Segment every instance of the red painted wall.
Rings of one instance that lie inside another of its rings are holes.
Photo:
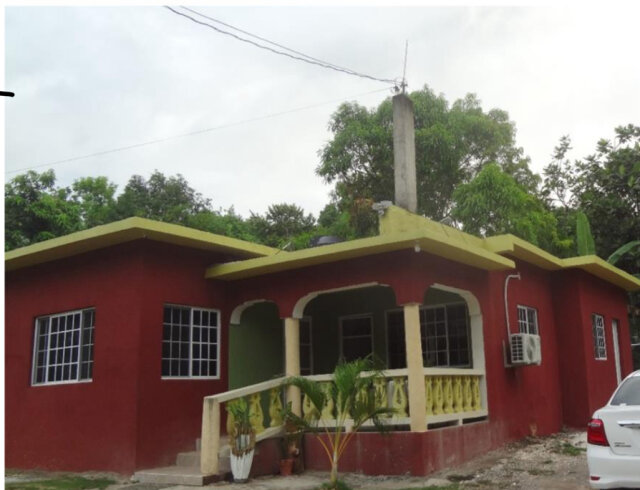
[[[40,468],[64,470],[109,470],[128,473],[140,468],[172,463],[178,451],[195,449],[194,442],[200,434],[202,399],[206,395],[226,390],[227,348],[226,314],[223,291],[215,281],[204,281],[205,267],[226,258],[209,253],[147,241],[138,241],[39,266],[8,273],[6,277],[5,343],[6,347],[6,466],[16,468]],[[93,306],[96,310],[93,381],[86,383],[31,387],[30,382],[35,317]],[[221,380],[161,380],[162,315],[164,302],[220,309],[222,314]]]

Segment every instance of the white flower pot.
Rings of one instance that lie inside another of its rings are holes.
[[[252,449],[241,456],[230,454],[230,461],[231,469],[233,476],[235,482],[244,482],[248,480],[249,474],[251,467],[254,454],[254,449]]]

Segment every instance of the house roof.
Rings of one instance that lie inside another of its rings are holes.
[[[380,232],[378,236],[246,260],[215,265],[207,269],[205,277],[227,280],[234,280],[309,266],[403,249],[414,249],[485,270],[515,269],[516,265],[511,257],[530,263],[547,270],[578,268],[628,291],[640,289],[640,280],[596,256],[586,256],[561,259],[520,238],[508,234],[483,239],[409,212],[396,206],[389,206],[380,217]]]
[[[247,258],[271,255],[281,251],[261,245],[177,225],[155,221],[138,217],[133,217],[19,248],[5,253],[5,270],[13,270],[54,260],[139,239],[147,239],[184,246],[197,249],[234,254]]]

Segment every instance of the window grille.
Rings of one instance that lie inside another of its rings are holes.
[[[539,335],[537,310],[531,307],[518,305],[518,320],[519,332],[528,334]]]
[[[364,358],[373,353],[372,322],[372,317],[368,315],[364,316],[343,317],[340,322],[341,326],[341,351],[343,359],[348,362],[360,358]]]
[[[32,374],[32,384],[37,385],[78,382],[92,379],[95,318],[95,309],[85,309],[40,317],[36,319],[34,341],[34,352]]]
[[[171,378],[195,377],[206,378],[219,378],[219,339],[220,335],[219,320],[219,311],[207,309],[170,305],[165,305],[164,310],[162,356],[162,377]]]
[[[604,316],[597,314],[592,314],[592,328],[594,347],[594,353],[595,359],[602,360],[607,360],[606,349],[605,335],[604,320]]]

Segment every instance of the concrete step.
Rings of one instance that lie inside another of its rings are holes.
[[[220,475],[205,476],[201,474],[199,468],[192,468],[177,466],[171,466],[137,471],[134,475],[134,479],[141,483],[171,485],[202,486],[223,479],[224,474]]]

